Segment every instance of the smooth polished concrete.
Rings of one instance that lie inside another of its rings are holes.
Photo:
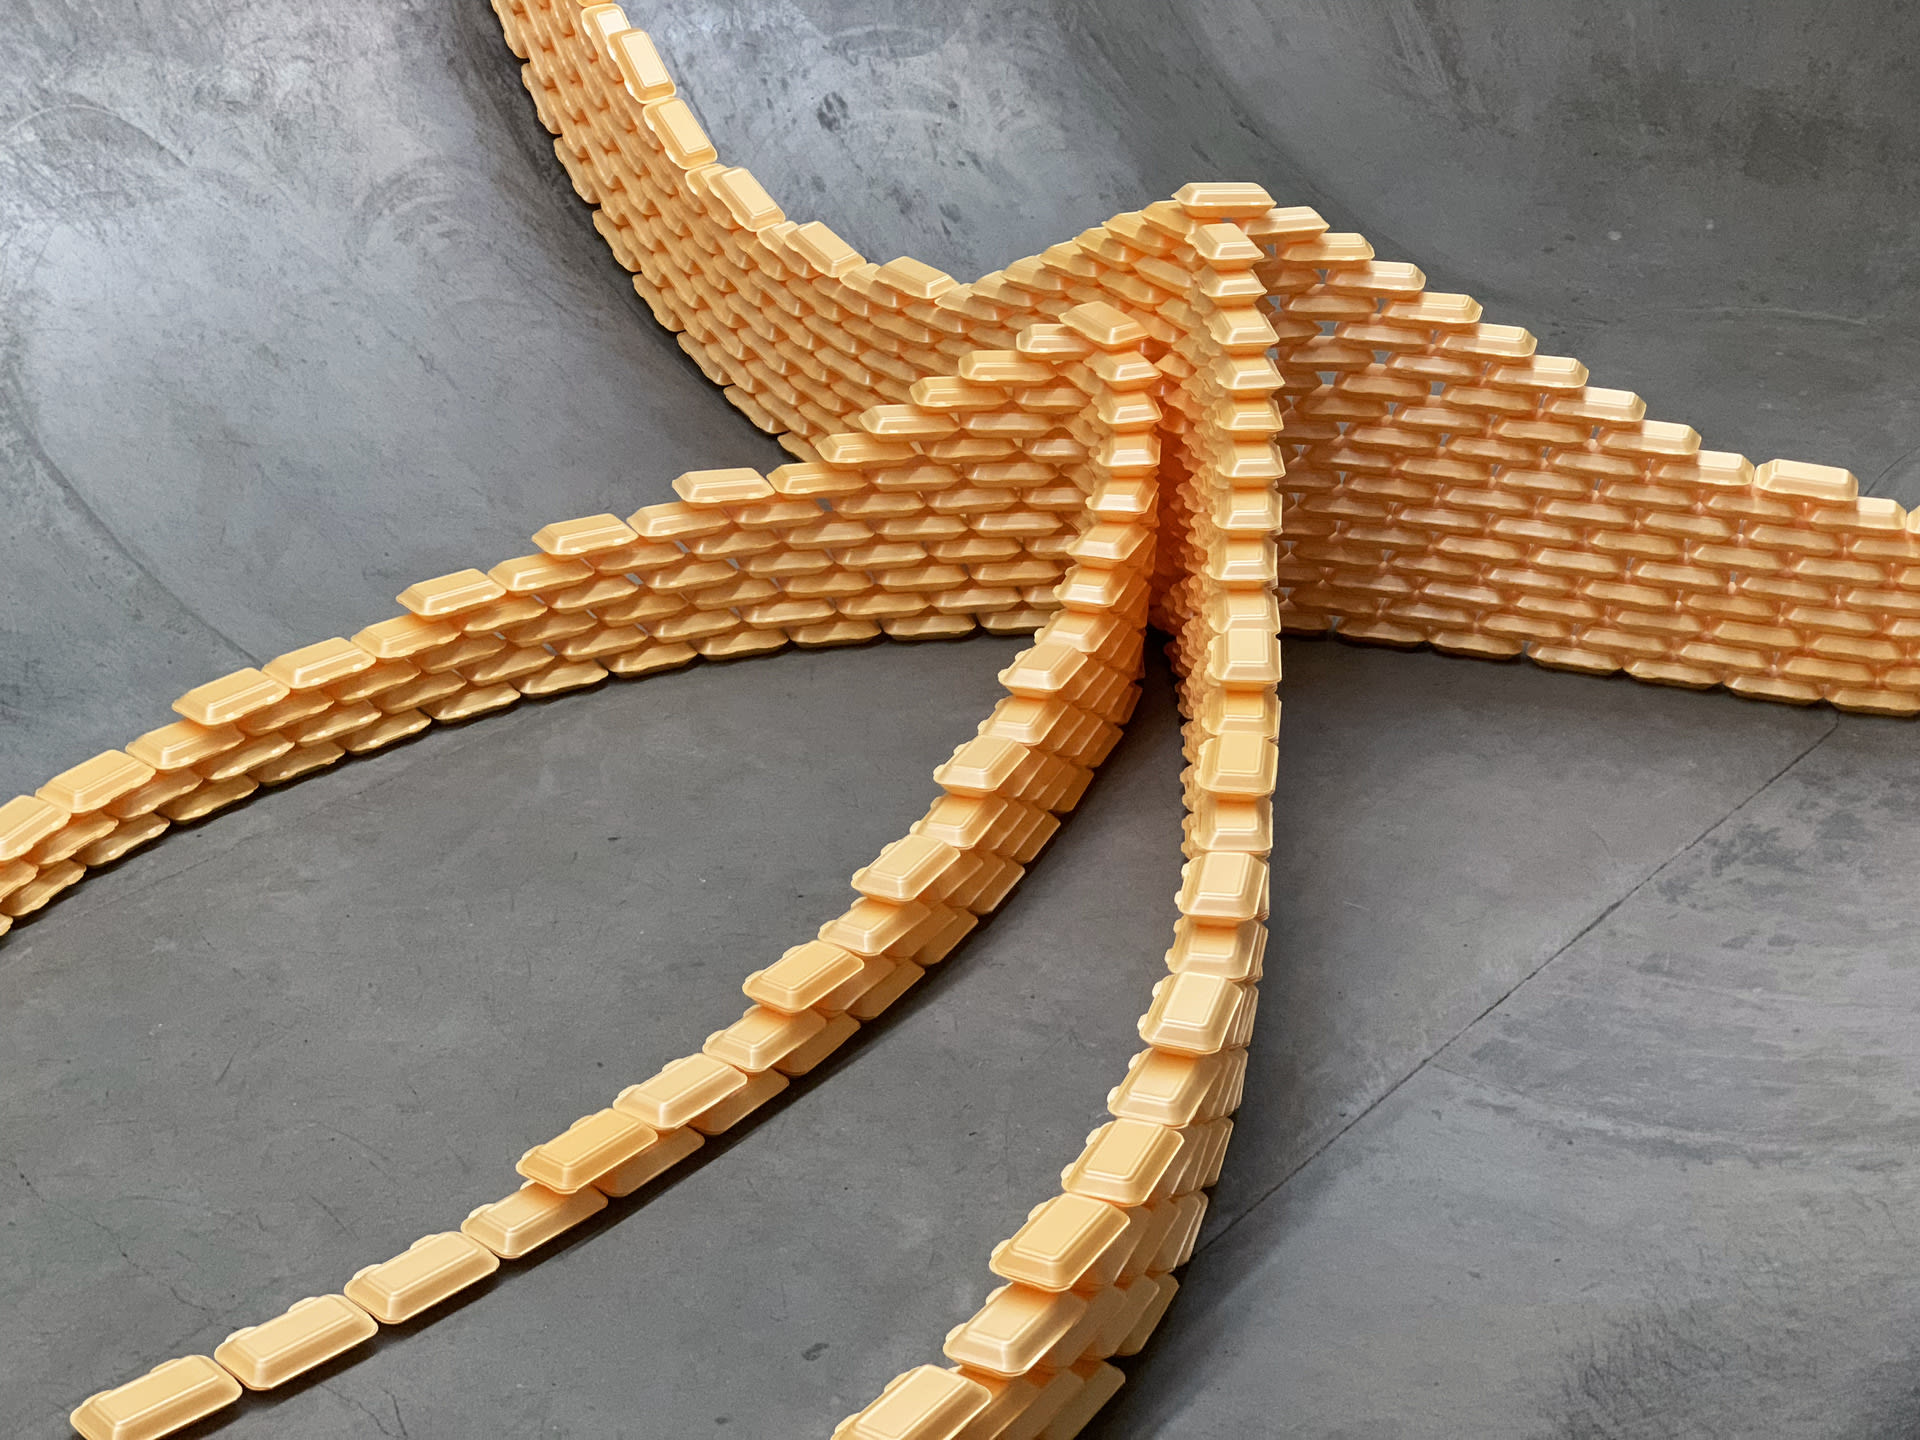
[[[1920,977],[1913,966],[1920,787],[1913,726],[1470,662],[1306,643],[1289,645],[1273,942],[1241,1131],[1179,1305],[1092,1436],[1896,1437],[1920,1432],[1910,1235],[1920,1231]],[[738,1014],[738,982],[838,908],[847,876],[924,807],[930,769],[988,708],[1012,641],[775,656],[534,704],[302,782],[129,859],[0,943],[0,1431],[53,1438],[80,1397],[324,1289],[511,1187],[513,1157]],[[169,697],[219,671],[380,617],[409,580],[520,552],[542,522],[659,499],[682,468],[776,461],[639,306],[564,182],[484,4],[352,3],[310,10],[208,0],[124,13],[74,1],[32,7],[0,55],[0,785],[16,789],[161,720]],[[1900,7],[1387,5],[910,4],[637,4],[725,154],[880,258],[905,251],[971,275],[1196,178],[1254,178],[1413,261],[1725,447],[1849,464],[1871,491],[1919,503],[1919,130],[1907,101],[1916,18]],[[978,1303],[987,1249],[1049,1192],[1120,1073],[1165,942],[1178,866],[1178,742],[1159,673],[1128,738],[1072,823],[996,920],[843,1061],[691,1172],[456,1309],[204,1432],[234,1437],[821,1436]]]

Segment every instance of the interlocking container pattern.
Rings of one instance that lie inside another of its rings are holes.
[[[1527,332],[1486,322],[1470,297],[1428,293],[1423,274],[1248,184],[1197,184],[965,285],[912,258],[872,263],[819,222],[794,223],[748,171],[723,164],[649,39],[614,4],[497,0],[496,10],[556,153],[637,291],[708,377],[794,457],[768,474],[733,468],[677,476],[676,501],[545,525],[528,554],[420,581],[398,596],[402,613],[190,689],[172,721],[0,807],[0,931],[166,829],[420,732],[544,697],[684,666],[805,647],[993,632],[1033,637],[1000,678],[1007,696],[941,767],[928,814],[855,875],[847,909],[746,977],[743,1017],[525,1152],[520,1187],[325,1294],[83,1403],[71,1419],[86,1440],[151,1440],[288,1380],[476,1285],[669,1170],[812,1070],[937,966],[1009,893],[1079,799],[1133,710],[1149,625],[1166,634],[1184,722],[1184,864],[1167,970],[1138,1026],[1143,1045],[1061,1183],[987,1262],[1000,1283],[945,1339],[946,1365],[917,1365],[834,1431],[839,1440],[1066,1440],[1099,1411],[1175,1297],[1241,1102],[1265,941],[1283,630],[1408,645],[1882,713],[1920,712],[1920,525],[1834,468],[1703,451],[1691,428],[1647,419],[1637,396],[1591,386],[1579,361],[1538,355]]]

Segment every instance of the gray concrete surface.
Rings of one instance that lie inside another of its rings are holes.
[[[1184,1297],[1098,1436],[1902,1436],[1920,1433],[1910,1236],[1920,1230],[1913,934],[1920,809],[1913,727],[1441,658],[1291,645],[1273,949],[1242,1130]],[[736,1013],[738,979],[832,911],[848,873],[924,805],[928,770],[984,709],[1011,642],[983,640],[721,666],[531,707],[340,769],[163,842],[0,942],[0,1430],[49,1437],[85,1393],[325,1287],[510,1186],[512,1156]],[[547,519],[654,500],[682,467],[773,460],[626,291],[551,156],[485,5],[188,3],[123,12],[69,0],[25,7],[0,58],[0,785],[18,788],[158,720],[169,697],[220,668],[360,624],[411,578],[513,553]],[[1873,492],[1920,503],[1916,12],[1900,5],[1066,4],[637,4],[727,155],[879,257],[910,252],[968,275],[1198,177],[1252,178],[1374,238],[1726,447],[1849,464]],[[694,1172],[456,1310],[217,1428],[222,1437],[821,1435],[978,1300],[986,1248],[1048,1191],[1118,1072],[1162,945],[1177,868],[1177,742],[1161,677],[1106,777],[1003,915],[852,1056]]]

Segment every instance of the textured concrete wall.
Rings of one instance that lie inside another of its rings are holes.
[[[19,785],[109,743],[194,679],[318,636],[437,563],[552,512],[633,509],[679,468],[772,460],[622,289],[551,159],[484,7],[385,3],[294,13],[261,3],[113,14],[73,0],[23,12],[0,68],[0,298],[8,312],[0,393],[0,492],[16,521],[0,539],[0,603],[13,618],[0,663],[0,704],[21,723],[3,777]],[[724,151],[747,159],[794,215],[826,218],[870,254],[913,253],[964,277],[1200,176],[1253,179],[1488,302],[1488,318],[1519,323],[1722,447],[1853,467],[1868,492],[1920,500],[1912,374],[1920,357],[1920,132],[1908,103],[1920,21],[1906,6],[1437,4],[955,4],[682,4],[643,14]],[[142,644],[108,636],[140,619]]]
[[[550,514],[634,508],[695,464],[775,463],[627,294],[558,171],[483,6],[361,3],[319,11],[202,3],[124,14],[68,0],[26,11],[0,64],[0,305],[0,493],[13,520],[0,535],[0,706],[18,722],[0,781],[20,787],[140,727],[187,684],[328,633],[414,577]],[[1856,470],[1867,492],[1920,501],[1919,412],[1908,377],[1920,366],[1920,129],[1909,108],[1920,17],[1902,5],[1483,5],[1015,4],[679,4],[641,12],[723,151],[748,161],[795,217],[824,217],[870,254],[911,253],[966,277],[1200,177],[1251,178],[1487,301],[1489,318],[1519,323],[1726,449],[1821,459]]]

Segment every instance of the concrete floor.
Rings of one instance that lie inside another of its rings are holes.
[[[1913,973],[1920,783],[1912,726],[1418,655],[1291,644],[1273,943],[1241,1132],[1179,1306],[1091,1436],[1896,1437],[1920,1434],[1911,1236],[1920,1231],[1920,976]],[[1011,641],[778,656],[525,707],[278,792],[126,862],[0,942],[0,1431],[51,1438],[83,1395],[327,1287],[510,1187],[513,1156],[738,1013],[737,982],[837,907],[848,875],[925,805],[929,770],[986,710]],[[306,11],[210,0],[127,13],[47,0],[15,19],[0,77],[0,717],[0,784],[11,791],[159,721],[170,696],[222,669],[364,623],[408,580],[511,554],[546,520],[656,500],[684,467],[776,463],[627,291],[551,156],[484,4],[355,1]],[[1849,464],[1870,491],[1920,504],[1920,167],[1910,96],[1920,18],[1905,7],[1380,6],[973,3],[688,4],[629,12],[653,28],[725,153],[880,257],[907,251],[970,275],[1200,176],[1251,177],[1414,260],[1724,447]],[[1163,945],[1177,869],[1178,745],[1161,676],[1080,815],[996,921],[848,1058],[695,1171],[442,1318],[206,1432],[228,1436],[820,1436],[978,1302],[986,1250],[1049,1190],[1119,1072]]]

